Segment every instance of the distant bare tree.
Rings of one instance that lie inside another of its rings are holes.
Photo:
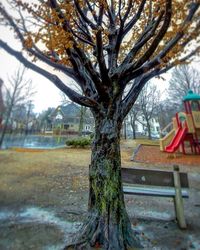
[[[192,90],[194,92],[198,94],[200,94],[200,73],[198,70],[191,66],[187,65],[182,65],[173,69],[171,78],[169,83],[168,94],[168,98],[167,102],[169,103],[177,109],[182,109],[182,101],[183,97],[187,94],[188,90]]]
[[[139,116],[141,112],[141,110],[137,103],[135,103],[130,111],[128,115],[129,117],[130,124],[132,129],[133,135],[133,139],[136,139],[136,123],[139,118]]]
[[[50,129],[51,127],[51,116],[52,112],[56,109],[55,108],[49,107],[48,109],[41,112],[37,117],[38,128],[36,128],[40,131],[44,132],[45,129]]]
[[[149,140],[150,139],[152,138],[151,133],[151,119],[155,117],[156,109],[157,111],[157,106],[159,103],[160,96],[160,92],[158,91],[157,86],[151,83],[148,83],[143,89],[140,94],[138,99],[136,103],[137,103],[138,107],[140,107],[139,118],[137,119],[139,123],[141,123],[147,130]]]
[[[161,101],[157,106],[156,113],[157,111],[157,116],[158,120],[161,130],[167,126],[168,124],[172,122],[172,116],[173,118],[176,112],[176,109],[171,105],[170,104],[166,98],[165,100]]]
[[[32,119],[35,118],[34,111],[33,113],[34,105],[32,101],[33,100],[29,100],[26,105],[27,108],[26,109],[25,125],[25,132],[26,134],[30,132],[30,126],[29,128],[30,122],[32,122]]]
[[[8,80],[10,84],[5,84],[5,90],[6,88],[5,95],[5,104],[4,121],[1,135],[0,140],[0,148],[1,148],[5,135],[7,129],[12,115],[13,110],[19,105],[26,104],[30,101],[34,93],[33,91],[32,82],[29,78],[29,80],[24,80],[25,68],[21,69],[20,66],[16,72],[15,72],[13,76],[11,76]]]
[[[61,91],[59,93],[60,97],[60,101],[61,105],[65,105],[71,103],[70,99]]]

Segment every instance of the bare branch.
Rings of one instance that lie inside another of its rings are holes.
[[[124,29],[123,36],[124,37],[131,29],[136,23],[139,19],[144,8],[146,1],[147,0],[142,0],[142,1],[139,7],[137,12],[125,27]],[[123,22],[124,24],[129,14],[130,10],[130,9],[132,6],[132,1],[130,1],[129,4],[129,6],[123,20]]]
[[[81,31],[84,37],[86,37],[87,40],[86,40],[83,38],[79,36],[71,29],[70,29],[73,35],[78,38],[78,39],[86,44],[88,44],[92,46],[92,47],[96,47],[95,46],[94,42],[87,27],[81,19],[80,21],[81,25],[80,26],[76,20],[74,20],[74,22],[77,26],[79,30],[80,31]],[[85,31],[84,29],[85,27]]]
[[[89,98],[82,96],[78,94],[73,90],[64,84],[56,75],[52,74],[45,70],[32,63],[25,58],[20,52],[14,50],[1,40],[0,41],[0,47],[4,49],[5,51],[19,60],[25,67],[29,68],[45,77],[54,83],[56,87],[57,87],[63,92],[73,101],[81,105],[88,107],[93,107],[97,106],[97,103],[93,100]]]
[[[131,63],[134,58],[139,51],[143,46],[144,45],[155,35],[155,32],[157,28],[160,23],[163,16],[164,12],[161,12],[157,20],[152,21],[152,23],[149,23],[149,24],[145,29],[143,33],[135,44],[126,57],[119,68],[118,71],[120,71],[120,68],[124,68],[124,65],[128,64],[126,63]]]
[[[134,78],[139,76],[144,73],[149,71],[160,64],[163,57],[164,58],[170,50],[172,50],[175,45],[182,39],[185,34],[184,32],[184,28],[192,19],[198,9],[200,5],[199,3],[192,3],[189,12],[183,23],[179,32],[177,32],[175,36],[166,44],[164,49],[151,60],[140,67],[136,69],[134,64],[129,64],[126,68],[124,72],[127,72],[121,75],[123,80],[126,76],[127,78],[127,82],[128,82]]]
[[[129,91],[125,98],[123,99],[122,104],[122,106],[121,115],[124,119],[128,113],[135,102],[140,93],[142,89],[149,80],[155,76],[156,76],[159,69],[157,69],[153,71],[142,75],[141,77],[135,78],[135,79],[132,84],[132,86]]]
[[[108,76],[108,69],[107,69],[103,53],[103,47],[102,34],[101,30],[99,30],[96,35],[97,45],[97,58],[99,65],[100,72],[101,74],[102,82],[107,85],[108,84],[110,84],[110,80]]]
[[[80,48],[72,36],[73,46],[73,51],[72,49],[68,49],[66,50],[72,63],[72,64],[79,73],[81,75],[84,77],[83,72],[80,72],[80,68],[78,67],[77,66],[77,59],[78,59],[87,71],[89,75],[89,76],[94,84],[97,91],[99,95],[100,99],[107,99],[108,97],[108,95],[105,87],[105,83],[103,83],[101,79],[99,74],[94,67],[89,57],[87,57],[85,52]],[[62,11],[61,13],[61,11],[54,1],[53,0],[54,4],[50,5],[54,7],[52,8],[56,8],[56,12],[57,10],[63,19]],[[67,20],[63,26],[63,29],[67,31],[70,31],[69,26]],[[104,68],[102,69],[106,70],[105,65],[104,59],[102,59],[100,63],[101,63],[101,69]],[[77,8],[78,6],[80,7],[78,3],[77,4]],[[98,48],[101,49],[101,48],[102,47]],[[106,71],[105,70],[104,72],[105,73]],[[88,78],[87,75],[86,78]],[[81,17],[82,19],[82,14]]]
[[[82,19],[94,30],[98,29],[97,28],[97,26],[93,23],[91,22],[89,18],[85,15],[80,6],[78,1],[76,0],[74,0],[74,3],[77,10]]]
[[[170,24],[172,11],[172,0],[166,0],[165,15],[164,21],[162,26],[160,30],[156,36],[148,49],[144,54],[137,62],[134,66],[136,68],[137,68],[144,64],[143,63],[147,61],[154,52],[160,42],[164,36],[166,32],[167,31]]]
[[[93,18],[96,22],[97,24],[98,22],[98,18],[96,14],[95,13],[95,9],[93,8],[92,7],[89,1],[87,0],[83,0],[86,2],[87,6],[90,11],[91,15],[92,13]]]
[[[27,51],[36,57],[43,62],[61,71],[70,77],[71,77],[75,80],[76,80],[76,76],[74,71],[72,69],[62,65],[58,63],[53,62],[51,58],[48,57],[38,49],[36,45],[33,46],[34,49],[30,48],[25,48]],[[23,35],[14,21],[11,16],[9,16],[7,12],[0,6],[0,12],[6,19],[9,23],[9,25],[13,28],[15,33],[16,33],[18,38],[19,38],[22,45],[23,46],[24,46],[25,40]],[[24,27],[25,29],[25,26]]]

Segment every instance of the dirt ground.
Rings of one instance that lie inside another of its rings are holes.
[[[51,250],[62,249],[71,236],[77,231],[85,217],[87,212],[88,186],[88,167],[90,160],[90,149],[68,149],[46,150],[31,150],[17,149],[0,151],[0,249],[18,250],[37,249]],[[180,164],[180,168],[188,173],[190,185],[190,197],[184,201],[185,213],[188,226],[188,230],[180,230],[177,226],[174,213],[173,200],[166,198],[161,198],[134,196],[125,195],[127,210],[129,214],[134,228],[141,237],[145,249],[200,249],[200,164],[196,166]],[[170,162],[166,164],[152,163],[141,163],[129,161],[138,143],[130,140],[121,143],[122,153],[122,166],[127,167],[133,167],[167,169],[172,169]]]
[[[189,165],[190,167],[190,171],[192,171],[197,172],[200,167],[200,155],[191,154],[191,153],[188,149],[188,151],[186,155],[182,155],[184,154],[177,152],[174,154],[170,154],[165,152],[161,152],[159,146],[145,145],[139,145],[135,151],[134,155],[133,156],[133,161],[138,162],[150,164],[154,164],[168,166],[176,164],[183,166],[182,167],[183,170],[185,165],[186,167],[186,172],[188,167]]]

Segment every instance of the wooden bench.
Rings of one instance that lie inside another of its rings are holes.
[[[122,172],[123,190],[125,194],[144,195],[151,196],[170,197],[174,198],[175,212],[179,227],[184,230],[187,226],[185,221],[183,203],[183,198],[189,198],[188,186],[189,188],[188,182],[188,178],[187,173],[179,173],[179,167],[175,165],[174,167],[174,171],[166,171],[154,170],[130,168],[122,168]]]

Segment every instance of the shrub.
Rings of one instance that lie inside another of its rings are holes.
[[[75,138],[67,140],[66,143],[67,146],[80,147],[90,146],[91,144],[91,140],[92,142],[91,138],[87,137],[77,137],[79,138]]]

